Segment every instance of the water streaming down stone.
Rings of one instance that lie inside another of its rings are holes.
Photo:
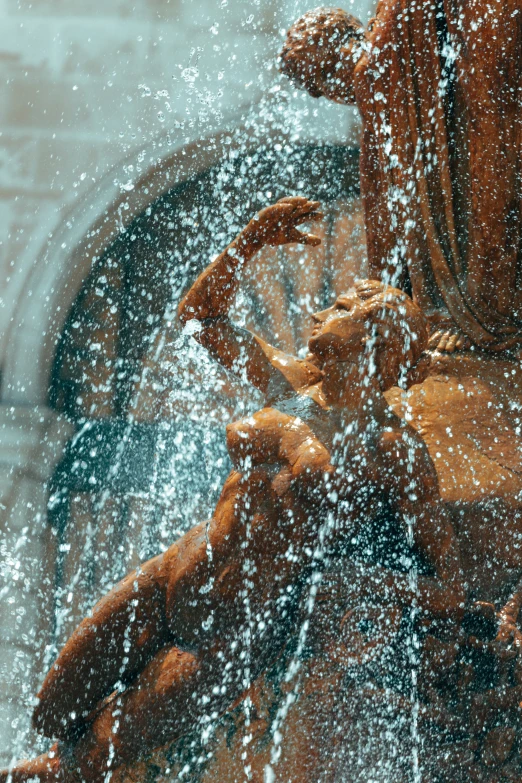
[[[273,91],[222,148],[221,159],[150,202],[101,253],[72,305],[55,354],[49,401],[75,425],[50,480],[49,518],[58,550],[52,640],[46,658],[60,657],[45,681],[36,715],[39,728],[66,743],[16,776],[52,779],[57,765],[92,782],[110,773],[119,780],[390,781],[510,780],[519,777],[519,673],[517,616],[520,604],[520,392],[518,295],[517,106],[510,96],[518,88],[519,64],[512,47],[520,36],[517,7],[510,3],[495,13],[476,4],[468,19],[444,4],[383,3],[367,34],[352,18],[332,9],[307,15],[292,28],[283,52],[282,69],[300,86],[345,104],[356,100],[363,116],[362,194],[357,186],[355,149],[300,144],[295,132],[304,118],[289,102],[287,83],[276,76]],[[96,600],[130,569],[136,572],[66,641]],[[286,247],[303,221],[322,241]],[[192,64],[180,73],[192,95],[200,67]],[[315,229],[306,224],[317,216],[317,198],[325,215]],[[241,230],[241,239],[205,268]],[[366,259],[360,195],[369,239]],[[490,30],[514,28],[510,41]],[[491,74],[503,74],[507,98]],[[276,201],[298,193],[314,200]],[[508,135],[502,152],[496,150],[501,131]]]

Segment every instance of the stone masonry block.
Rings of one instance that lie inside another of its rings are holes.
[[[170,19],[179,20],[180,10],[184,2],[190,2],[190,0],[131,0],[107,0],[103,3],[98,0],[83,0],[83,2],[70,2],[70,0],[40,0],[36,3],[29,4],[20,0],[5,0],[10,14],[18,16],[41,16],[55,18],[87,17],[98,16],[111,17],[121,22],[136,19],[147,20]]]
[[[8,12],[13,16],[32,17],[38,16],[45,17],[57,17],[61,19],[71,17],[101,15],[123,20],[143,14],[147,4],[141,0],[130,1],[126,0],[105,0],[101,2],[97,0],[84,0],[80,2],[68,0],[39,0],[31,3],[26,0],[6,0]]]
[[[93,79],[76,83],[73,79],[53,80],[42,74],[27,82],[20,78],[16,78],[8,85],[9,91],[4,124],[13,128],[36,128],[61,132],[84,134],[91,133],[98,135],[102,139],[138,128],[142,121],[141,108],[138,103],[138,84],[131,87],[116,85],[114,89]]]
[[[56,26],[33,18],[25,19],[18,17],[3,17],[2,22],[2,35],[0,43],[0,57],[8,61],[10,58],[12,67],[18,67],[23,74],[29,69],[43,69],[52,72],[55,67],[55,54],[59,37]],[[27,78],[31,78],[30,72]]]

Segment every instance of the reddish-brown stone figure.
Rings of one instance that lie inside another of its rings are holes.
[[[258,214],[231,245],[200,276],[179,306],[182,323],[195,319],[195,337],[224,366],[243,375],[265,395],[267,407],[227,428],[228,447],[234,467],[224,486],[212,520],[199,523],[164,554],[144,564],[102,599],[69,639],[43,684],[33,719],[38,730],[61,741],[48,755],[21,764],[11,771],[15,782],[37,775],[43,781],[102,781],[107,770],[137,761],[148,752],[206,724],[224,712],[279,655],[289,637],[298,630],[312,571],[324,569],[331,556],[347,563],[346,546],[384,515],[395,520],[404,541],[408,536],[407,520],[414,518],[410,541],[424,564],[414,585],[406,569],[399,573],[378,557],[358,575],[359,595],[373,598],[373,617],[386,635],[414,600],[425,623],[452,632],[464,606],[459,554],[450,518],[440,500],[435,470],[422,439],[392,412],[382,395],[416,362],[427,342],[426,323],[419,309],[406,294],[375,281],[363,281],[314,318],[316,322],[308,360],[297,360],[229,322],[228,312],[238,289],[240,271],[263,246],[297,242],[314,245],[319,240],[298,230],[298,225],[320,217],[319,203],[296,197],[282,200]],[[335,582],[335,612],[319,613],[326,625],[315,625],[315,644],[332,650],[349,645],[358,627],[353,611],[353,585],[342,577]]]
[[[307,13],[290,28],[281,56],[281,70],[313,96],[359,106],[362,117],[361,178],[371,275],[409,291],[431,322],[429,346],[436,351],[424,355],[425,373],[403,399],[412,424],[422,436],[436,465],[441,493],[455,521],[469,603],[457,641],[427,638],[422,654],[418,680],[422,703],[436,705],[441,719],[438,730],[423,733],[422,781],[469,781],[520,780],[522,773],[520,620],[522,563],[518,550],[521,527],[520,480],[522,473],[520,430],[521,379],[514,353],[520,349],[522,330],[520,287],[521,262],[520,151],[522,52],[521,2],[507,3],[381,0],[368,29],[340,9],[323,8]],[[386,397],[398,413],[402,406],[394,390]]]
[[[522,271],[520,166],[521,134],[522,23],[519,0],[500,2],[449,0],[381,0],[366,32],[355,19],[339,9],[319,8],[303,16],[290,30],[282,52],[281,69],[312,95],[344,103],[357,103],[363,122],[361,149],[361,189],[364,202],[371,276],[405,288],[433,322],[432,346],[451,352],[473,344],[490,352],[520,347],[522,340],[520,278]]]

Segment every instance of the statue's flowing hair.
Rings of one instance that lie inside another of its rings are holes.
[[[396,383],[398,378],[405,375],[416,364],[428,343],[428,335],[427,320],[421,310],[407,293],[375,280],[359,280],[355,285],[355,290],[360,299],[364,301],[363,310],[368,319],[369,333],[369,349],[374,353],[376,369],[381,385],[385,389]]]
[[[364,32],[361,22],[340,8],[319,7],[306,13],[295,22],[289,30],[279,58],[279,68],[291,81],[314,97],[321,97],[322,93],[316,85],[332,75],[339,60],[339,50],[354,38],[363,39]]]

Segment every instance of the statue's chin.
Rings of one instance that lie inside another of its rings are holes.
[[[305,360],[306,362],[313,365],[318,369],[322,369],[322,365],[323,363],[321,358],[315,354],[311,352],[310,352],[306,355]]]

